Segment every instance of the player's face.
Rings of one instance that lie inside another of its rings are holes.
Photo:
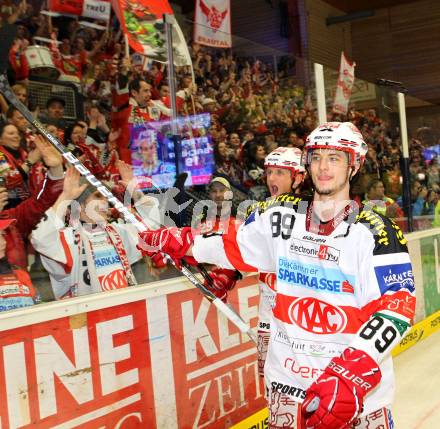
[[[315,149],[311,157],[310,170],[311,178],[315,188],[316,194],[324,196],[334,196],[345,189],[349,190],[349,176],[350,170],[348,164],[347,154],[341,151],[329,149]]]
[[[141,153],[143,161],[147,162],[151,162],[155,160],[156,150],[156,144],[153,142],[143,142],[141,146]]]
[[[271,167],[266,168],[266,179],[268,188],[272,197],[287,193],[292,191],[292,184],[293,184],[291,171],[285,168]]]

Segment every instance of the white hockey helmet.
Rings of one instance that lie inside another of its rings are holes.
[[[349,165],[354,166],[357,164],[363,165],[368,148],[361,133],[356,126],[349,122],[329,122],[321,125],[314,129],[308,137],[307,137],[303,155],[303,165],[309,165],[311,160],[311,155],[314,149],[334,149],[339,151],[343,151],[349,154]]]
[[[289,169],[293,173],[293,177],[298,173],[305,173],[305,167],[301,164],[302,156],[302,152],[299,148],[283,147],[279,147],[266,156],[264,164],[264,168],[273,167]]]

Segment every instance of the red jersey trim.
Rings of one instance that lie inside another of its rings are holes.
[[[70,249],[69,245],[68,245],[63,232],[61,231],[59,232],[60,238],[60,240],[65,253],[66,258],[66,262],[64,266],[66,273],[70,273],[71,270],[73,266],[73,258]]]
[[[222,235],[223,244],[226,256],[230,263],[238,270],[249,272],[256,272],[259,270],[254,267],[245,263],[243,259],[236,239],[237,235],[237,228],[230,224],[227,233]]]

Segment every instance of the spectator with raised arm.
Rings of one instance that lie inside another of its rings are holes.
[[[130,224],[109,222],[109,211],[108,202],[96,189],[86,182],[81,182],[79,173],[73,168],[69,168],[66,174],[63,191],[53,206],[46,212],[46,216],[33,232],[31,240],[34,247],[42,256],[43,265],[49,273],[55,298],[60,299],[132,286],[137,283],[131,268],[132,264],[141,259],[142,255],[136,248],[138,234],[136,228]],[[140,194],[139,198],[135,205],[144,222],[150,227],[155,227],[159,219],[157,200]]]
[[[20,133],[16,126],[12,124],[5,124],[0,127],[0,174],[5,178],[7,187],[9,194],[9,199],[8,208],[14,207],[22,201],[26,199],[30,196],[29,189],[29,177],[32,171],[34,164],[40,160],[41,156],[40,151],[36,148],[28,153],[20,147]]]
[[[8,202],[8,191],[4,188],[0,188],[0,311],[29,306],[38,301],[37,294],[27,271],[28,262],[24,243],[31,231],[44,215],[44,211],[52,205],[62,190],[63,173],[62,158],[55,149],[38,135],[35,142],[45,164],[48,168],[47,177],[38,193],[23,201],[14,208],[4,210]]]

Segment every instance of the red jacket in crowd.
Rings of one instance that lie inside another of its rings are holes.
[[[14,219],[18,220],[5,231],[5,236],[7,244],[6,250],[6,254],[8,261],[11,265],[23,268],[27,268],[27,257],[24,240],[31,232],[43,216],[45,211],[53,205],[61,192],[63,188],[63,179],[55,180],[54,181],[47,176],[38,194],[32,196],[21,203],[17,207],[5,210],[0,213],[0,219]]]

